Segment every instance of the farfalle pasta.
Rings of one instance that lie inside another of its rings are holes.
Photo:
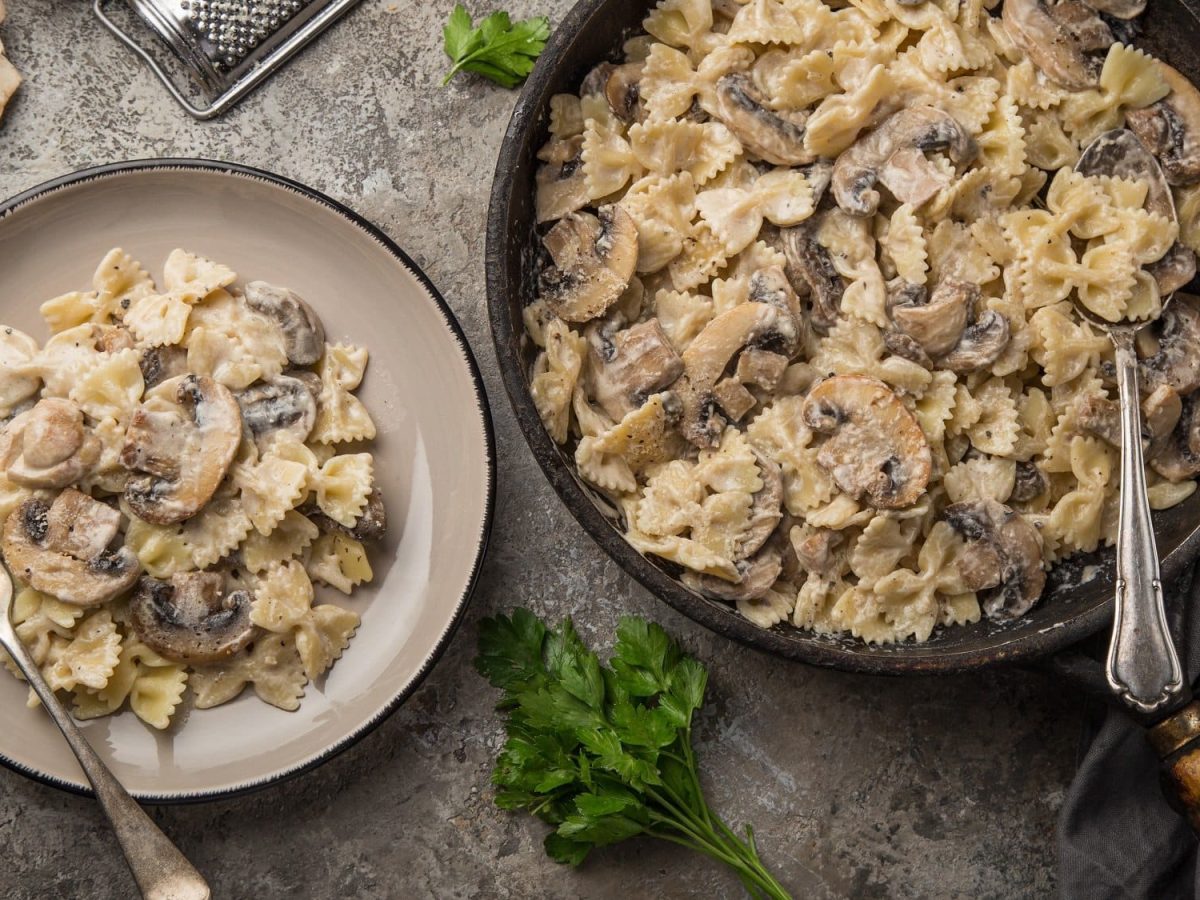
[[[370,451],[345,445],[374,437],[375,424],[356,395],[369,361],[365,347],[326,342],[323,324],[310,306],[286,288],[253,281],[243,284],[229,267],[181,249],[170,253],[159,288],[139,262],[117,248],[102,259],[89,291],[68,293],[41,306],[52,335],[44,345],[10,327],[0,332],[0,551],[16,583],[13,617],[17,632],[52,689],[71,694],[73,714],[86,720],[128,708],[150,726],[164,730],[190,694],[201,709],[231,700],[249,683],[260,698],[283,709],[296,709],[307,683],[323,675],[346,649],[360,622],[358,611],[317,601],[315,581],[347,594],[373,577],[365,545],[383,538],[387,521]],[[550,322],[548,332],[572,340],[570,331]]]

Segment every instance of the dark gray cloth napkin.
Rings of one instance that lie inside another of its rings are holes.
[[[1083,750],[1076,777],[1068,789],[1058,823],[1059,871],[1060,894],[1066,900],[1133,900],[1192,900],[1200,897],[1197,864],[1197,840],[1186,821],[1168,806],[1158,782],[1158,759],[1145,737],[1145,730],[1119,709],[1095,701],[1083,734]],[[1181,653],[1193,684],[1200,675],[1200,610],[1194,614],[1178,616],[1185,622]],[[1188,575],[1178,583],[1180,589],[1167,599],[1169,605],[1183,604],[1184,613],[1199,609],[1200,579]]]

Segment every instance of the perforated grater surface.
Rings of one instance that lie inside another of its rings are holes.
[[[143,60],[188,113],[198,119],[210,119],[227,110],[284,64],[293,55],[354,5],[359,0],[127,0],[114,4],[114,0],[93,0],[93,11],[104,25]],[[168,47],[209,104],[197,107],[188,99],[183,89],[145,47],[144,35],[136,36],[110,16],[108,8],[117,4],[136,15],[126,17],[137,30],[154,35]]]

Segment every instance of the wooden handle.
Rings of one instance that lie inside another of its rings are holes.
[[[1160,757],[1162,764],[1161,774],[1166,798],[1173,808],[1188,819],[1193,830],[1200,835],[1200,701],[1193,701],[1149,730],[1148,738]]]

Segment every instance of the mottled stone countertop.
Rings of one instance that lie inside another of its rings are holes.
[[[250,164],[296,179],[347,203],[396,239],[438,285],[463,324],[484,372],[497,431],[500,475],[492,544],[478,590],[454,643],[412,699],[363,742],[301,779],[233,801],[153,809],[153,816],[210,878],[218,898],[740,897],[737,881],[716,865],[674,847],[639,839],[596,854],[577,872],[553,864],[541,853],[542,824],[493,807],[487,777],[501,737],[492,694],[470,667],[479,618],[522,602],[552,617],[570,614],[589,641],[609,643],[619,614],[631,612],[658,618],[711,668],[709,699],[699,725],[698,752],[713,804],[731,823],[753,822],[764,858],[798,897],[1044,897],[1054,892],[1054,821],[1073,768],[1080,717],[1080,699],[1042,676],[1011,670],[943,679],[892,680],[842,674],[779,661],[711,634],[652,598],[594,546],[556,498],[527,450],[502,389],[485,315],[483,244],[486,204],[496,153],[516,94],[467,76],[442,89],[440,31],[452,1],[368,0],[234,111],[215,123],[194,123],[92,17],[87,3],[13,0],[2,38],[25,81],[0,127],[0,195],[8,196],[52,177],[98,163],[152,156],[199,156]],[[131,897],[134,887],[96,805],[0,770],[0,895],[10,900]],[[514,17],[546,12],[556,22],[571,0],[508,0]]]

